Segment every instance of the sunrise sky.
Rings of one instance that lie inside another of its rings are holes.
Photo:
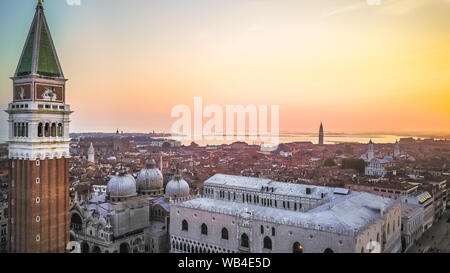
[[[81,0],[81,6],[71,6],[64,0],[45,0],[44,8],[65,76],[69,79],[67,86],[67,100],[75,112],[72,116],[71,131],[76,132],[123,130],[129,132],[169,131],[174,119],[170,117],[171,108],[178,104],[193,105],[194,96],[202,96],[205,104],[280,105],[280,130],[299,131],[317,131],[322,120],[326,131],[415,132],[421,131],[450,133],[450,0],[382,0],[379,6],[369,5],[367,0],[156,0]],[[0,0],[0,107],[5,110],[12,97],[12,82],[9,78],[14,74],[34,13],[37,1],[25,0]],[[0,115],[2,131],[6,130],[7,115],[3,111]]]

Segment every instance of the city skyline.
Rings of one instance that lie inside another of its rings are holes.
[[[34,15],[13,74],[4,133],[0,130],[0,253],[119,253],[148,254],[167,253],[184,255],[173,262],[163,262],[168,268],[191,269],[273,268],[271,253],[446,253],[450,251],[449,222],[450,132],[448,126],[448,70],[445,34],[433,24],[450,21],[439,12],[450,6],[450,0],[401,0],[346,0],[335,6],[327,0],[311,3],[305,0],[231,0],[212,4],[207,0],[165,2],[137,0],[125,3],[100,0],[78,0],[54,1],[34,0]],[[1,48],[0,87],[4,84],[1,75],[12,66],[8,61],[19,42],[13,36],[22,31],[11,27]],[[10,13],[0,16],[0,25],[29,15],[12,11],[27,10],[21,3],[7,6]],[[431,24],[389,21],[391,16],[404,20],[433,11]],[[255,258],[224,257],[215,262],[217,252],[225,255],[264,254],[260,265]],[[188,255],[194,253],[203,254],[200,260]],[[362,24],[355,26],[353,19],[358,17]],[[369,26],[373,32],[360,35]],[[419,38],[410,35],[423,30]]]
[[[126,132],[168,131],[174,119],[170,117],[170,110],[177,104],[192,105],[194,96],[202,95],[208,104],[276,104],[280,105],[280,132],[316,132],[319,123],[324,120],[325,132],[363,132],[382,133],[421,132],[446,135],[450,132],[449,88],[450,84],[450,56],[446,49],[450,42],[443,33],[450,24],[448,15],[449,1],[382,1],[381,6],[372,6],[363,1],[343,1],[338,5],[329,0],[313,4],[303,1],[286,1],[282,4],[271,1],[245,1],[213,4],[202,1],[191,3],[159,3],[151,1],[135,1],[131,4],[113,0],[106,6],[100,1],[81,1],[81,6],[69,6],[66,1],[48,1],[44,4],[59,56],[64,65],[64,73],[68,75],[68,98],[76,111],[73,116],[73,132],[101,131],[112,132],[118,128]],[[34,10],[27,0],[3,3],[0,23],[13,29],[1,27],[0,36],[9,38],[1,45],[0,81],[2,109],[6,109],[11,95],[11,83],[9,79],[15,71]],[[6,133],[6,114],[2,113],[1,134]]]

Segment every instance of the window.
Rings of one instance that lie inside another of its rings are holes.
[[[272,241],[267,235],[264,239],[263,246],[264,244],[264,249],[268,249],[271,250],[272,248]]]
[[[225,240],[228,240],[229,238],[228,230],[225,228],[222,229],[222,234],[221,238]]]
[[[182,223],[182,230],[184,231],[188,231],[188,222],[185,220],[183,220]]]
[[[36,197],[36,203],[39,204],[41,200],[40,201],[40,197]]]
[[[36,242],[39,242],[40,240],[40,235],[36,235]]]
[[[39,123],[38,128],[38,137],[43,137],[43,124],[41,123]]]
[[[249,239],[248,237],[244,232],[241,236],[241,247],[243,247],[248,248],[249,246]]]
[[[56,123],[52,123],[51,130],[51,135],[52,137],[56,137]]]
[[[301,244],[299,242],[295,242],[293,245],[293,253],[301,253],[303,252],[303,248]]]
[[[262,224],[260,227],[261,234],[264,234],[264,228]]]
[[[272,227],[272,236],[275,236],[275,229],[276,228]]]
[[[45,123],[44,133],[45,137],[49,137],[50,135],[50,125],[49,123]]]
[[[208,230],[207,225],[203,223],[201,226],[201,234],[204,235],[208,235]]]
[[[325,249],[324,253],[334,253],[334,251],[332,249],[328,248],[326,249]]]
[[[39,223],[40,221],[40,216],[36,216],[36,222]]]
[[[38,176],[36,179],[36,184],[40,184],[40,178]]]
[[[40,166],[40,160],[36,160],[36,166]]]
[[[58,137],[62,137],[63,135],[63,130],[62,123],[60,123],[58,124],[57,135]]]

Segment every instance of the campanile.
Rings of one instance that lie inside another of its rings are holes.
[[[63,253],[69,240],[70,221],[69,212],[69,162],[70,158],[69,149],[70,140],[69,135],[69,117],[71,113],[70,106],[66,104],[65,78],[63,74],[44,13],[43,2],[39,1],[15,74],[12,78],[13,82],[13,100],[6,111],[9,115],[9,150],[10,168],[9,201],[9,252],[14,253]]]

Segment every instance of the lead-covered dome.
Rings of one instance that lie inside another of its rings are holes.
[[[185,197],[190,195],[190,189],[189,185],[181,176],[177,171],[172,180],[167,184],[165,191],[165,197],[168,198],[177,199],[175,198]]]
[[[136,184],[135,179],[129,174],[121,173],[113,176],[110,180],[107,185],[107,195],[109,198],[116,199],[121,199],[135,196],[137,195],[136,190]]]
[[[154,160],[152,159],[146,161],[146,168],[141,170],[138,175],[137,180],[137,188],[139,192],[160,191],[163,189],[163,176],[160,170],[156,168],[156,164]]]

